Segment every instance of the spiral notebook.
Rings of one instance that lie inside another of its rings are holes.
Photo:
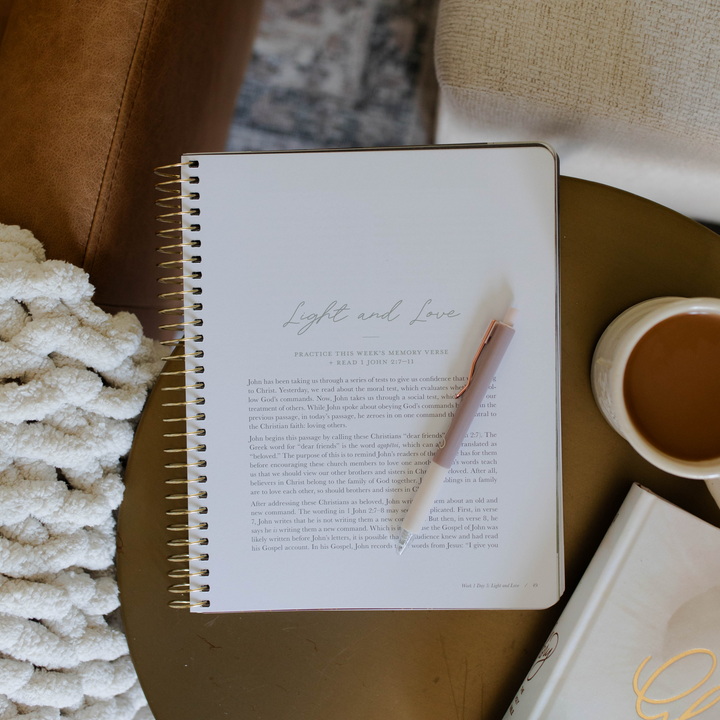
[[[559,431],[557,156],[546,144],[526,143],[476,146],[185,155],[179,165],[160,168],[164,229],[164,297],[176,307],[165,312],[164,330],[184,334],[165,372],[175,373],[179,427],[168,427],[168,438],[184,428],[186,457],[165,467],[174,533],[169,561],[173,607],[209,613],[307,609],[540,608],[556,603],[564,588]],[[401,557],[394,552],[399,525],[458,403],[453,396],[465,383],[473,357],[490,319],[502,317],[511,304],[520,310],[516,336],[473,423],[421,535]]]

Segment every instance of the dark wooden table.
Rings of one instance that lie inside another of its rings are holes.
[[[241,719],[298,720],[500,720],[634,480],[719,527],[720,513],[703,483],[668,476],[647,463],[605,423],[593,401],[588,377],[592,352],[605,326],[627,307],[654,296],[720,296],[720,238],[706,228],[662,206],[610,187],[570,178],[560,178],[562,325],[562,422],[567,590],[561,602],[546,611],[315,612],[196,615],[168,608],[167,507],[159,386],[152,393],[138,429],[126,476],[126,492],[119,516],[118,567],[122,611],[132,657],[156,720],[198,720]]]

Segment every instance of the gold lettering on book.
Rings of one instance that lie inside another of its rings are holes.
[[[533,679],[545,663],[552,655],[557,648],[559,640],[559,636],[557,632],[553,632],[552,634],[540,652],[526,679],[529,681]]]
[[[633,687],[637,697],[636,708],[638,716],[644,720],[670,720],[668,710],[655,715],[644,714],[642,707],[642,702],[653,705],[664,705],[686,697],[702,686],[713,674],[717,665],[717,659],[714,653],[709,650],[700,648],[685,651],[672,658],[659,667],[648,679],[641,688],[637,687],[640,674],[645,666],[650,661],[651,656],[647,657],[640,665],[635,673],[633,680]],[[649,698],[647,695],[653,683],[665,670],[678,661],[695,654],[704,654],[710,656],[713,665],[705,677],[688,690],[673,697],[662,699]],[[684,711],[676,720],[687,720],[700,714],[720,701],[720,694],[700,708],[702,703],[709,699],[712,695],[720,692],[720,684],[705,693]]]

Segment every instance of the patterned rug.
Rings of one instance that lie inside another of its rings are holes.
[[[430,143],[432,135],[436,94],[432,52],[436,0],[266,0],[257,39],[236,108],[227,147],[228,151],[337,147],[374,147]]]

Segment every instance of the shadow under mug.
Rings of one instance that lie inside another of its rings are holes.
[[[663,452],[653,445],[639,433],[629,416],[624,395],[624,375],[629,358],[640,339],[655,325],[674,316],[685,314],[710,314],[720,316],[720,298],[695,298],[661,297],[642,302],[624,311],[606,328],[597,345],[593,356],[591,372],[591,384],[596,403],[607,421],[643,458],[665,472],[682,477],[705,480],[716,501],[720,504],[720,457],[696,461],[679,459]]]

